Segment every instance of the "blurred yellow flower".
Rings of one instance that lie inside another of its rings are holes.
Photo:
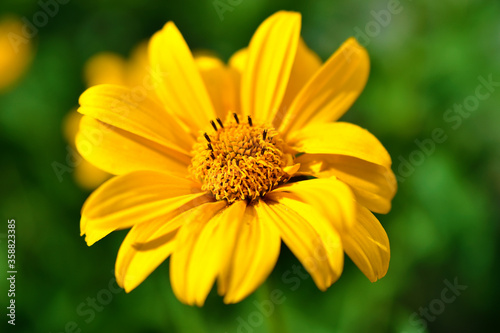
[[[81,158],[78,158],[74,169],[73,176],[77,184],[84,189],[91,190],[102,184],[106,180],[112,176],[110,174],[96,167],[86,160]],[[64,136],[74,152],[75,146],[75,139],[76,135],[82,115],[77,112],[75,108],[67,114],[63,122]]]
[[[226,303],[238,302],[254,291],[267,277],[276,263],[283,240],[310,274],[319,289],[324,290],[337,280],[343,271],[344,250],[372,282],[386,275],[390,258],[389,241],[383,228],[372,212],[387,213],[396,190],[395,177],[391,170],[391,158],[380,142],[369,132],[355,125],[337,121],[351,106],[364,88],[369,72],[369,59],[366,50],[351,37],[323,64],[300,38],[301,17],[299,13],[281,11],[271,16],[260,25],[247,48],[236,53],[226,65],[214,57],[204,56],[195,59],[174,23],[168,22],[149,42],[149,62],[157,72],[153,86],[156,97],[150,98],[127,88],[111,85],[101,85],[90,88],[81,95],[79,112],[84,115],[76,141],[77,148],[88,161],[117,176],[107,182],[92,193],[82,208],[81,229],[89,246],[115,230],[131,228],[118,253],[115,272],[118,283],[129,293],[170,256],[170,277],[174,293],[184,303],[202,305],[215,282]]]
[[[6,90],[14,84],[25,72],[32,59],[32,44],[30,39],[23,34],[23,25],[21,21],[14,17],[5,17],[0,20],[0,93]]]
[[[141,80],[147,73],[148,66],[147,55],[147,43],[140,43],[133,51],[128,61],[121,56],[110,52],[103,52],[96,55],[89,59],[85,65],[84,72],[84,76],[87,87],[102,84],[113,84],[126,86],[131,88],[142,85]],[[89,190],[94,189],[112,176],[107,172],[102,170],[82,158],[77,164],[74,171],[74,177],[77,184],[83,188]],[[73,109],[66,117],[63,123],[65,138],[74,149],[76,135],[82,115]]]

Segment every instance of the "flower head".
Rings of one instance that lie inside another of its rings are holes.
[[[202,305],[215,282],[226,303],[238,302],[255,290],[274,268],[283,240],[311,275],[319,289],[324,290],[339,278],[343,268],[344,250],[371,281],[383,277],[387,271],[390,255],[387,235],[372,212],[388,213],[396,187],[390,156],[378,140],[367,131],[355,125],[337,121],[350,107],[364,88],[369,72],[368,54],[353,38],[349,39],[323,64],[300,38],[300,13],[278,12],[263,22],[254,35],[248,48],[237,52],[226,65],[212,56],[193,57],[177,27],[171,21],[149,41],[149,61],[155,74],[145,82],[142,90],[153,89],[156,95],[151,97],[137,89],[108,85],[92,87],[81,96],[79,112],[84,114],[76,141],[78,149],[87,160],[116,176],[97,189],[86,201],[82,210],[81,230],[90,246],[114,230],[131,228],[120,248],[116,264],[117,282],[128,291],[134,289],[169,256],[171,285],[176,295],[184,303]]]
[[[288,164],[293,161],[292,155],[284,152],[286,147],[276,130],[260,125],[254,124],[250,115],[245,122],[240,122],[238,115],[233,113],[234,120],[223,123],[219,118],[211,123],[214,129],[213,135],[204,134],[198,140],[194,147],[193,158],[189,170],[192,176],[202,184],[202,190],[211,192],[216,200],[225,200],[230,204],[240,200],[246,200],[250,203],[264,196],[274,188],[290,179]]]

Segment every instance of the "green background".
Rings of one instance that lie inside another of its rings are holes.
[[[1,194],[0,248],[6,253],[7,218],[16,218],[17,256],[16,327],[7,326],[5,312],[7,303],[6,256],[0,255],[0,327],[13,332],[177,332],[471,332],[490,331],[498,322],[499,275],[498,260],[500,177],[499,86],[465,116],[454,116],[453,120],[443,118],[449,108],[473,101],[480,76],[500,83],[500,5],[499,1],[435,0],[419,1],[401,0],[401,11],[378,24],[373,14],[387,9],[389,1],[298,1],[233,0],[232,11],[226,11],[221,21],[212,1],[73,0],[59,7],[59,11],[34,37],[36,56],[27,73],[14,88],[0,96]],[[112,273],[117,252],[126,231],[116,232],[89,248],[79,234],[79,211],[88,193],[79,189],[68,172],[60,183],[52,168],[52,162],[66,163],[66,144],[62,135],[61,120],[75,106],[83,89],[82,68],[88,58],[99,51],[112,51],[126,56],[137,43],[149,37],[169,20],[175,21],[191,48],[213,50],[225,60],[235,51],[247,45],[253,32],[265,18],[280,9],[300,11],[303,15],[302,34],[309,46],[325,60],[346,39],[360,30],[370,34],[359,39],[368,48],[372,66],[370,78],[363,94],[343,119],[367,128],[379,138],[391,154],[399,188],[390,213],[379,217],[391,240],[391,262],[387,276],[372,285],[348,258],[342,278],[325,292],[318,291],[311,279],[289,272],[300,263],[283,247],[279,263],[265,285],[238,305],[224,305],[220,297],[212,292],[203,308],[184,306],[172,295],[166,262],[132,293],[116,292]],[[35,1],[1,0],[0,14],[13,13],[30,20],[42,8]],[[440,302],[447,281],[455,281],[468,287],[448,304]],[[283,292],[272,312],[255,304],[267,304],[273,289]],[[429,143],[436,128],[445,132],[446,140],[441,143]],[[418,316],[419,310],[430,306],[440,314],[427,318]],[[107,304],[97,303],[95,311],[85,302],[100,296]],[[415,140],[426,143],[427,153],[420,148]]]

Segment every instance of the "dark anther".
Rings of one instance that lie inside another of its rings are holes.
[[[250,116],[248,116],[248,124],[251,126],[253,126],[252,120]]]
[[[261,153],[261,155],[263,155],[265,151],[265,148],[262,148]]]
[[[218,118],[216,119],[221,128],[224,128],[222,121],[221,122],[220,118]]]
[[[218,130],[216,125],[214,121],[212,119],[210,122],[215,131],[217,131]]]
[[[208,143],[208,149],[209,149],[213,151],[213,147],[212,147],[211,143]]]
[[[204,133],[204,135],[205,139],[209,142],[211,142],[210,137],[206,134],[208,133]]]
[[[239,124],[239,120],[237,114],[235,113],[233,113],[233,115],[237,124]]]
[[[266,140],[267,134],[267,130],[264,130],[263,133],[263,140]]]
[[[215,159],[215,157],[213,153],[213,150],[211,153],[211,158],[214,159]]]

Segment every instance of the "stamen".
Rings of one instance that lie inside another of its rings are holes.
[[[210,122],[215,131],[219,130],[218,129],[216,125],[212,119]]]
[[[211,192],[216,200],[224,200],[231,204],[239,200],[245,200],[250,203],[263,197],[279,185],[287,182],[291,176],[285,171],[293,159],[291,155],[286,152],[286,145],[280,137],[278,132],[273,128],[254,123],[251,116],[247,116],[248,122],[240,121],[237,114],[233,113],[234,121],[227,122],[222,125],[222,121],[218,117],[211,122],[217,128],[217,132],[207,132],[202,134],[193,148],[193,159],[189,168],[191,175],[202,182],[202,190]]]
[[[221,128],[224,128],[222,121],[221,122],[220,118],[216,118],[217,121]]]

